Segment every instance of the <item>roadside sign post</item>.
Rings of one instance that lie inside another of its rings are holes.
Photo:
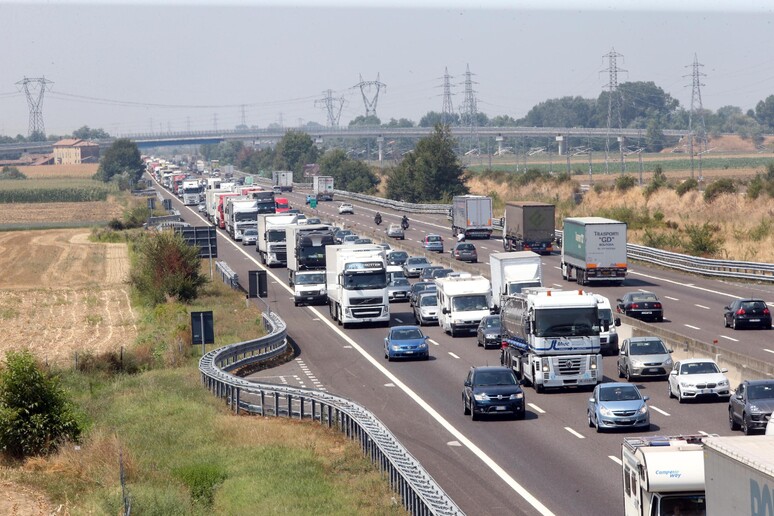
[[[214,344],[214,332],[213,311],[207,311],[205,312],[191,312],[191,320],[192,344],[201,343],[202,349],[202,357],[205,353],[205,344]]]

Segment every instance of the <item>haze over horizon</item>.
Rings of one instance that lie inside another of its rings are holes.
[[[464,72],[470,65],[479,109],[491,117],[504,114],[519,119],[539,102],[568,95],[596,99],[608,83],[607,62],[601,57],[613,48],[622,55],[618,82],[652,81],[689,109],[691,90],[690,66],[696,54],[703,67],[702,106],[713,111],[730,104],[746,111],[774,93],[774,59],[766,42],[774,21],[774,10],[762,2],[682,2],[680,12],[665,2],[649,2],[644,10],[618,10],[598,0],[519,3],[496,1],[483,10],[470,1],[397,3],[377,2],[361,8],[354,1],[233,2],[226,6],[212,2],[165,2],[125,5],[109,2],[0,3],[0,42],[7,50],[0,57],[0,136],[27,135],[29,113],[26,99],[16,83],[26,77],[53,80],[41,106],[47,134],[67,134],[84,125],[116,135],[154,131],[233,128],[241,123],[263,127],[276,122],[292,128],[313,121],[326,126],[326,111],[316,103],[329,88],[335,98],[347,99],[339,120],[342,127],[366,111],[357,82],[379,80],[388,86],[379,95],[377,114],[383,122],[404,117],[416,122],[429,111],[441,111],[444,67],[453,75],[454,109],[462,105]],[[635,2],[618,2],[630,9]]]

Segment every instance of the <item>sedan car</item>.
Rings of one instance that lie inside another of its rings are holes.
[[[663,308],[662,304],[655,293],[638,291],[625,294],[623,298],[617,300],[617,304],[616,308],[617,312],[629,316],[643,320],[663,321]]]
[[[433,281],[433,273],[444,268],[440,266],[431,265],[431,266],[424,268],[419,275],[420,281]]]
[[[341,244],[342,243],[345,236],[352,235],[354,234],[352,230],[346,229],[341,229],[334,233],[334,238],[337,244]]]
[[[206,203],[202,202],[197,207],[198,212],[203,213],[201,212],[206,212]]]
[[[432,324],[438,324],[438,311],[437,296],[435,290],[425,290],[418,294],[413,307],[415,320],[419,325]]]
[[[343,237],[341,243],[343,245],[354,245],[361,238],[357,235],[353,234],[350,234]]]
[[[388,265],[398,265],[402,266],[408,258],[408,253],[401,251],[392,251],[387,254]]]
[[[619,379],[624,377],[630,382],[633,378],[652,377],[667,378],[673,366],[673,362],[671,358],[672,349],[668,349],[662,340],[657,337],[644,336],[646,337],[633,337],[623,341],[618,358],[617,365]]]
[[[483,346],[485,349],[489,347],[495,347],[499,348],[501,345],[501,320],[499,315],[490,315],[484,317],[479,324],[477,330],[477,342],[478,346]]]
[[[739,384],[729,402],[728,412],[729,416],[729,425],[732,431],[742,429],[743,433],[747,435],[758,430],[765,431],[770,417],[774,411],[774,380],[747,380]]]
[[[244,230],[242,237],[242,245],[256,245],[258,234],[258,230],[253,228],[249,228]]]
[[[646,430],[650,429],[649,409],[646,403],[649,397],[643,396],[635,385],[627,383],[612,382],[599,384],[595,387],[592,397],[588,399],[587,413],[588,425],[600,432],[606,429],[624,428],[628,429],[635,428]]]
[[[430,251],[434,251],[442,254],[444,249],[443,244],[443,240],[441,236],[436,234],[431,234],[424,237],[422,244],[425,250]]]
[[[409,293],[411,286],[408,280],[402,277],[397,277],[390,280],[387,285],[388,298],[390,302],[397,301],[409,301]]]
[[[306,219],[306,224],[311,225],[316,224],[320,224],[322,223],[320,218],[316,217],[310,217]]]
[[[435,293],[437,287],[434,282],[416,282],[411,287],[409,300],[410,306],[415,306],[419,295],[423,292],[428,291],[432,291]]]
[[[352,204],[348,203],[342,203],[338,208],[338,213],[341,214],[354,214],[354,208]]]
[[[451,250],[451,256],[460,261],[464,261],[472,263],[476,263],[478,260],[477,255],[477,251],[474,245],[470,243],[464,242],[457,242]]]
[[[772,319],[771,314],[765,301],[754,299],[736,299],[728,306],[724,307],[724,327],[730,327],[735,330],[744,327],[755,327],[767,329],[772,329]]]
[[[368,238],[358,238],[358,239],[354,241],[354,243],[360,245],[369,244],[373,244],[373,243],[372,239]]]
[[[405,238],[405,233],[400,224],[390,224],[386,231],[388,237],[404,240]]]
[[[677,397],[681,404],[687,399],[695,399],[705,397],[730,398],[730,388],[729,381],[725,374],[727,369],[720,369],[712,359],[687,359],[675,363],[668,379],[668,394],[670,398]]]
[[[523,419],[525,415],[525,396],[519,382],[510,368],[499,366],[481,366],[471,368],[464,382],[462,393],[463,406],[465,415],[471,414],[471,420],[478,420],[481,414],[508,414],[517,419]]]
[[[387,336],[384,340],[384,356],[389,361],[401,357],[418,357],[426,360],[429,359],[428,337],[424,335],[418,326],[406,326],[396,326],[389,328]]]
[[[432,265],[427,258],[414,256],[408,258],[403,265],[404,273],[406,277],[419,277],[423,269]]]

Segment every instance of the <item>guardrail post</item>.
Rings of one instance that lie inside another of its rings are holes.
[[[305,412],[304,414],[305,398],[303,397],[299,397],[300,403],[300,420],[303,420],[304,418]]]
[[[239,415],[240,411],[240,395],[241,389],[237,388],[235,394],[236,401],[235,406],[235,411],[236,415]]]
[[[261,413],[262,416],[266,416],[265,405],[265,391],[261,389],[260,393]]]
[[[274,397],[274,415],[275,417],[279,415],[279,395],[278,391],[273,393]]]

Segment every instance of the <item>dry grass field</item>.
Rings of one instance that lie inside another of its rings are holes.
[[[97,171],[99,164],[70,164],[66,165],[54,165],[28,166],[16,167],[30,179],[65,178],[76,178],[87,179],[92,177]]]
[[[107,201],[100,201],[76,203],[22,203],[8,204],[0,203],[0,226],[44,226],[48,224],[58,224],[62,223],[76,225],[82,224],[86,225],[101,222],[105,222],[115,218],[120,218],[124,209],[115,197],[109,197]]]

